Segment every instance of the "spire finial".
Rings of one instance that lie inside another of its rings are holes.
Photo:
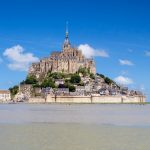
[[[68,37],[68,21],[66,21],[66,37]]]

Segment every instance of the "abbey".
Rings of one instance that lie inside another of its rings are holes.
[[[55,51],[51,53],[50,57],[44,58],[39,61],[41,62],[35,63],[34,63],[30,66],[29,71],[29,75],[35,75],[38,79],[41,74],[45,74],[50,71],[51,72],[60,72],[69,73],[73,73],[77,72],[80,67],[83,67],[89,69],[91,73],[95,74],[96,72],[96,70],[95,63],[93,59],[89,59],[85,58],[85,57],[82,53],[82,51],[77,48],[75,48],[71,47],[71,44],[70,44],[68,31],[66,31],[66,35],[62,50],[63,51]]]

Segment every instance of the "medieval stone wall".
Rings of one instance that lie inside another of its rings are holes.
[[[124,97],[120,96],[55,96],[47,95],[47,98],[45,99],[35,98],[31,98],[29,99],[29,103],[38,103],[42,102],[41,103],[45,102],[50,103],[94,103],[96,104],[101,103],[99,104],[104,103],[119,103],[117,104],[122,103],[144,103],[146,100],[147,99],[143,96],[133,96],[135,97],[128,96]]]

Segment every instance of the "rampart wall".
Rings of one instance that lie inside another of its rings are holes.
[[[143,96],[54,96],[48,95],[46,99],[42,98],[31,98],[29,99],[29,103],[144,103],[146,100],[147,99]]]

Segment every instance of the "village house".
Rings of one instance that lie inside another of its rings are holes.
[[[62,79],[55,79],[55,85],[60,86],[58,85],[63,85],[64,84],[64,80]]]
[[[86,85],[85,86],[85,92],[87,93],[91,93],[92,91],[92,85],[88,84]]]
[[[1,102],[5,102],[11,100],[11,95],[9,90],[0,90],[0,100]]]
[[[124,87],[120,89],[122,90],[119,92],[123,95],[128,95],[129,93],[128,87]]]
[[[112,95],[117,95],[118,93],[117,89],[110,88],[112,89],[109,90],[109,94]]]
[[[41,91],[43,90],[39,87],[35,87],[34,90],[35,97],[36,96],[41,96]]]
[[[85,87],[83,86],[76,86],[76,94],[82,96],[84,96],[85,92]]]
[[[33,88],[31,84],[20,84],[19,88],[19,92],[26,95],[26,97],[30,98],[32,96]]]
[[[99,90],[99,94],[102,96],[105,95],[109,95],[110,94],[108,89],[106,88],[102,88]]]
[[[84,84],[85,85],[90,83],[90,78],[88,77],[81,77],[81,79]]]
[[[46,96],[49,94],[52,95],[54,95],[54,91],[53,88],[49,87],[45,87],[47,88],[42,88],[41,93],[41,95],[45,97]]]
[[[105,83],[105,80],[102,78],[98,76],[96,76],[95,79],[95,83],[100,84]]]
[[[58,88],[56,91],[56,95],[69,95],[69,88]]]

